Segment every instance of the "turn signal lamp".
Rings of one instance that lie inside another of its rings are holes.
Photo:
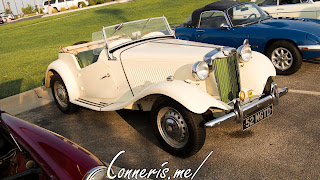
[[[245,92],[243,91],[242,90],[239,94],[239,96],[240,100],[244,100],[245,98]]]

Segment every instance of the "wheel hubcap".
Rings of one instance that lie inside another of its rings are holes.
[[[175,148],[180,148],[186,145],[189,136],[188,131],[187,125],[182,116],[178,111],[172,108],[167,107],[160,109],[157,119],[157,125],[160,133],[162,137],[166,142],[166,143]]]
[[[62,84],[60,82],[56,81],[54,84],[54,93],[58,103],[63,107],[67,107],[68,101],[66,90]]]
[[[273,51],[271,56],[271,60],[274,66],[279,70],[284,71],[288,69],[292,66],[293,61],[293,57],[291,52],[287,49],[282,47],[279,47]]]

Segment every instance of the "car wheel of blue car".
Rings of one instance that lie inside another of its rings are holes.
[[[302,56],[300,52],[296,46],[289,42],[284,40],[280,40],[271,44],[268,48],[266,52],[267,57],[268,56],[275,67],[277,72],[277,74],[284,75],[289,75],[294,73],[298,71],[302,64],[302,60],[303,60]]]
[[[206,132],[205,128],[201,124],[203,120],[202,115],[193,113],[187,109],[179,103],[170,98],[166,97],[161,97],[156,100],[152,108],[151,113],[152,126],[155,134],[160,143],[166,151],[174,155],[181,157],[188,157],[194,154],[200,150],[205,142]]]
[[[59,74],[56,73],[52,76],[50,84],[52,92],[52,94],[57,105],[60,110],[64,113],[68,114],[73,112],[77,110],[78,108],[79,107],[73,104],[69,101],[69,96],[65,85],[62,79]]]

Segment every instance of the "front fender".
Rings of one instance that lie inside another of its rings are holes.
[[[189,110],[197,114],[201,114],[207,111],[210,107],[214,107],[219,108],[223,110],[231,110],[232,108],[223,102],[214,98],[214,97],[210,95],[194,85],[192,85],[180,80],[176,80],[172,81],[167,81],[161,82],[150,87],[139,93],[134,99],[140,99],[146,96],[153,94],[159,94],[167,96],[175,100],[184,106]]]
[[[74,100],[72,99],[76,99],[80,96],[80,92],[76,77],[75,76],[76,73],[72,72],[73,71],[69,68],[68,64],[63,61],[58,59],[50,64],[47,69],[46,77],[45,82],[45,87],[50,88],[51,75],[52,76],[54,72],[54,71],[59,74],[65,84],[65,85],[67,89],[70,101]]]
[[[265,56],[265,55],[255,51],[252,51],[252,58],[248,62],[244,62],[240,67],[240,78],[242,90],[246,92],[249,90],[253,90],[255,96],[256,95],[262,94],[263,91],[268,78],[272,76],[276,76],[276,71],[274,67],[269,58]]]

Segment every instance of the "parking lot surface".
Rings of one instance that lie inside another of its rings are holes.
[[[199,179],[320,179],[320,143],[319,139],[320,135],[320,88],[319,84],[320,72],[320,61],[304,62],[301,69],[295,74],[288,76],[278,76],[274,79],[280,87],[289,86],[289,93],[280,99],[280,104],[275,107],[274,115],[249,129],[243,132],[240,125],[233,122],[221,127],[207,130],[207,136],[205,144],[197,154],[189,158],[183,159],[173,156],[163,151],[153,133],[148,121],[149,113],[126,110],[107,112],[98,112],[81,108],[76,114],[67,115],[61,113],[54,103],[49,104],[17,115],[19,117],[60,134],[79,144],[97,156],[105,162],[110,163],[120,151],[126,151],[113,162],[116,166],[134,170],[141,169],[160,171],[165,168],[169,168],[169,172],[157,179],[173,179],[176,170],[184,170],[191,169],[188,178]],[[156,180],[156,173],[149,177]]]

